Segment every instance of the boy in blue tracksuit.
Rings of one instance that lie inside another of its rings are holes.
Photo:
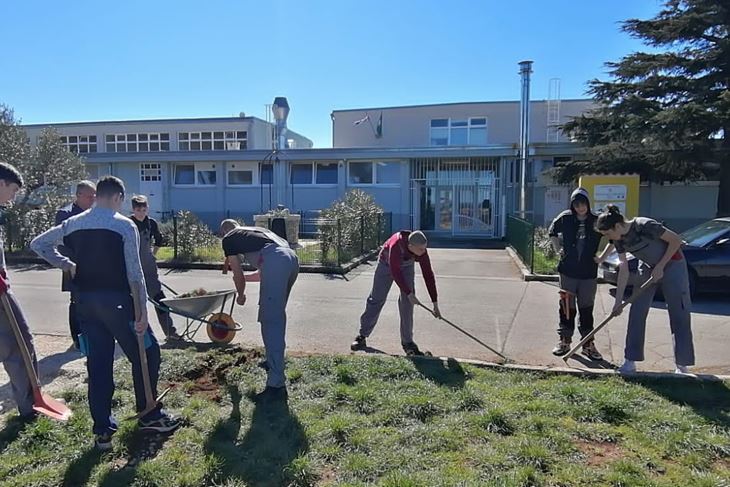
[[[579,316],[579,332],[582,338],[591,332],[594,324],[593,313],[594,302],[597,288],[597,271],[596,254],[602,235],[595,229],[596,217],[591,211],[588,191],[579,187],[571,195],[570,208],[557,216],[549,228],[549,233],[554,248],[560,256],[558,268],[560,283],[559,324],[558,329],[559,341],[552,353],[559,356],[563,355],[570,350],[575,327],[576,316]],[[603,360],[592,339],[584,345],[582,353],[592,360]]]

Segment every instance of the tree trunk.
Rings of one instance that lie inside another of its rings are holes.
[[[730,216],[730,132],[725,128],[722,144],[722,149],[720,165],[719,183],[717,205],[717,217]]]

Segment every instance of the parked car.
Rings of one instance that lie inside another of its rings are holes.
[[[690,288],[693,297],[697,292],[708,291],[714,292],[721,291],[730,291],[730,217],[712,219],[680,234],[681,238],[686,242],[683,252],[688,264]],[[618,274],[619,255],[614,251],[602,264],[599,269],[599,277],[616,286]],[[629,286],[636,284],[638,277],[638,260],[632,254],[627,253],[630,273]]]

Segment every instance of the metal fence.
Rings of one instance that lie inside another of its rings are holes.
[[[534,274],[552,274],[556,273],[557,261],[557,257],[550,255],[545,249],[547,242],[539,241],[539,232],[537,227],[532,223],[526,220],[513,216],[507,216],[507,241],[514,249],[518,253],[526,267]]]
[[[392,232],[392,213],[383,213],[335,219],[322,218],[319,212],[302,212],[298,229],[297,242],[291,245],[299,257],[300,265],[320,266],[338,268],[355,258],[377,249]],[[190,233],[196,233],[200,231],[199,227],[192,228],[188,223],[183,224],[179,214],[173,213],[161,226],[165,242],[172,251],[162,257],[174,260],[198,261],[203,260],[217,261],[223,258],[219,239],[211,236],[213,242],[202,244],[198,252],[191,255],[183,255],[183,242],[190,238]],[[274,223],[276,217],[272,216],[267,222],[270,229],[276,231]],[[205,237],[197,237],[202,242],[206,242]],[[290,235],[286,235],[290,242],[294,240]],[[235,219],[236,215],[226,215]]]

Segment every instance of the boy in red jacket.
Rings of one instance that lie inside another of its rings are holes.
[[[360,319],[360,331],[351,346],[351,351],[366,349],[366,338],[372,333],[394,280],[401,290],[398,302],[400,319],[401,343],[406,355],[424,355],[413,341],[413,310],[415,305],[420,303],[415,294],[415,261],[420,264],[426,286],[433,304],[433,313],[437,318],[441,316],[437,302],[437,293],[435,279],[427,250],[427,238],[421,231],[400,231],[391,236],[384,244],[380,253],[371,292],[366,303],[366,308]]]

